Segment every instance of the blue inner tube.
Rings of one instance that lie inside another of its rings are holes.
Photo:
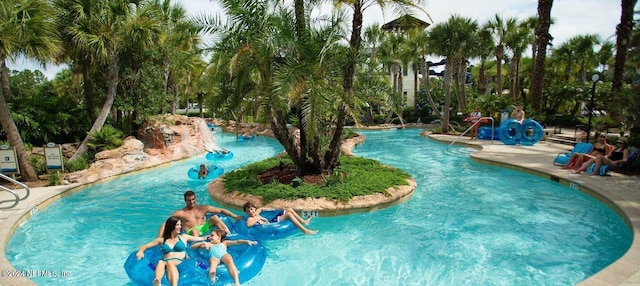
[[[222,167],[217,165],[212,165],[206,177],[202,179],[198,178],[199,169],[199,165],[197,166],[189,169],[187,173],[188,177],[193,180],[212,180],[218,177],[224,173],[224,171]]]
[[[500,131],[499,127],[497,127],[493,128],[493,134],[492,133],[492,127],[488,126],[480,126],[478,130],[477,138],[486,140],[499,139],[499,131]],[[493,135],[493,139],[492,136],[492,134]]]
[[[511,118],[506,120],[500,125],[499,132],[499,137],[502,142],[506,145],[513,145],[517,144],[521,137],[522,129],[522,125],[518,123],[515,119]]]
[[[538,142],[543,138],[544,134],[544,130],[542,126],[536,121],[532,119],[525,119],[522,124],[522,130],[520,143],[525,146],[529,146],[533,145]]]
[[[259,241],[257,245],[251,246],[244,244],[232,246],[228,248],[228,252],[233,258],[239,273],[239,279],[241,283],[245,283],[254,277],[261,271],[266,259],[266,251],[263,245]],[[208,251],[201,249],[195,251],[191,249],[189,244],[187,252],[188,259],[178,265],[178,269],[180,274],[179,285],[210,285],[211,283],[208,275],[209,267],[209,256]],[[163,254],[160,246],[156,246],[148,249],[144,252],[144,258],[137,260],[136,255],[136,251],[132,252],[124,263],[125,270],[132,282],[137,285],[150,285],[154,277],[154,271],[159,260],[163,258]],[[216,284],[232,284],[233,280],[229,274],[227,267],[222,262],[216,269]],[[230,240],[241,239],[255,240],[245,236],[232,234],[226,238]],[[162,285],[170,285],[165,275],[162,280]]]
[[[269,240],[278,239],[289,236],[298,231],[297,227],[289,220],[286,220],[282,222],[272,223],[264,225],[255,225],[249,228],[246,224],[246,217],[241,220],[237,220],[234,225],[234,229],[240,234],[255,238],[259,240]],[[269,220],[277,215],[280,210],[276,210],[272,211],[262,211],[260,215]]]
[[[252,140],[256,137],[252,134],[248,136],[245,136],[239,135],[235,138],[237,138],[237,141],[247,141]]]
[[[233,158],[234,155],[233,152],[229,151],[229,152],[225,154],[212,152],[208,152],[205,157],[206,157],[207,160],[213,161],[217,160],[219,161],[224,160],[228,160],[232,158]]]

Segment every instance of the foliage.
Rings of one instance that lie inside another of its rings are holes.
[[[12,110],[12,117],[16,125],[25,144],[41,145],[50,142],[75,142],[84,136],[82,131],[87,129],[89,119],[85,112],[69,97],[52,94],[52,89],[50,81],[38,86],[32,86],[30,90],[24,87],[22,92],[26,94],[34,94],[34,96],[17,97],[13,99]]]
[[[64,161],[64,168],[69,172],[73,172],[86,169],[89,167],[89,162],[85,157],[81,157],[70,161]]]
[[[332,200],[347,201],[353,197],[379,193],[386,194],[386,189],[394,186],[407,185],[406,179],[411,178],[408,174],[401,170],[386,166],[374,160],[356,157],[349,157],[343,156],[340,160],[341,164],[333,173],[324,178],[324,184],[318,186],[304,183],[296,188],[274,182],[264,185],[256,176],[266,170],[278,166],[281,161],[286,164],[291,164],[290,158],[273,158],[254,163],[240,170],[226,174],[224,178],[225,187],[228,192],[236,190],[243,194],[248,194],[263,197],[263,203],[267,203],[279,198],[287,200],[292,200],[300,198],[324,198]]]
[[[53,186],[60,185],[62,181],[62,177],[59,171],[54,171],[56,172],[51,173],[48,179],[48,184],[49,186]]]
[[[41,175],[46,173],[47,172],[46,165],[46,161],[44,157],[42,156],[37,155],[33,155],[29,157],[29,159],[30,163],[33,167],[36,173],[36,174]]]
[[[89,133],[89,139],[88,144],[89,148],[97,152],[114,149],[119,147],[123,144],[122,131],[119,130],[109,125],[105,125],[99,131]]]

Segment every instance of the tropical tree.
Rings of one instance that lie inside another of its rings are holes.
[[[465,108],[466,99],[462,90],[464,83],[464,74],[466,74],[466,59],[471,56],[470,51],[473,51],[473,46],[479,28],[478,23],[474,20],[456,15],[452,15],[447,22],[433,26],[429,34],[429,46],[433,48],[433,53],[446,57],[446,63],[444,77],[444,82],[445,102],[441,112],[443,113],[442,128],[443,133],[448,134],[451,102],[451,81],[454,80],[454,75],[458,75],[455,81],[457,87],[458,103],[462,105],[461,108]]]
[[[344,67],[343,79],[342,86],[345,99],[338,110],[338,112],[335,130],[327,151],[324,156],[325,162],[328,162],[327,169],[332,170],[338,165],[340,153],[339,147],[342,140],[343,129],[346,121],[348,111],[347,106],[354,96],[354,83],[361,47],[364,11],[375,4],[384,10],[389,7],[398,12],[403,12],[398,14],[408,15],[411,14],[409,10],[413,8],[417,8],[416,4],[420,3],[420,0],[334,0],[335,6],[345,5],[353,10],[351,26],[351,34],[349,40],[349,50],[347,56],[348,61]]]
[[[0,122],[5,131],[9,143],[16,148],[21,176],[24,181],[34,181],[38,179],[37,175],[29,162],[28,154],[24,146],[22,139],[12,118],[7,101],[12,99],[11,91],[9,87],[8,71],[6,60],[14,60],[19,55],[45,62],[54,58],[59,51],[58,39],[55,28],[54,11],[49,1],[37,0],[5,0],[0,3],[0,58],[0,82],[2,86],[0,97]]]
[[[547,46],[552,38],[548,31],[551,24],[551,12],[553,0],[538,0],[538,24],[535,29],[536,43],[536,55],[532,74],[531,91],[531,100],[534,111],[541,112],[543,107],[542,93],[544,81],[546,54]]]
[[[99,131],[104,124],[110,112],[114,102],[119,81],[120,65],[120,58],[123,44],[128,41],[138,43],[139,47],[144,47],[152,43],[153,31],[150,27],[154,25],[150,19],[133,17],[137,1],[133,0],[100,0],[91,2],[91,13],[84,13],[83,6],[72,6],[80,10],[73,14],[76,16],[73,26],[69,27],[69,33],[71,33],[76,44],[87,52],[91,52],[97,62],[106,65],[108,82],[107,87],[107,94],[104,104],[87,135],[70,160],[74,160],[84,155],[88,149],[87,143],[90,139],[90,134]]]
[[[530,43],[529,39],[531,38],[533,34],[527,25],[527,22],[520,22],[507,33],[505,40],[505,46],[510,50],[512,55],[509,70],[509,89],[513,102],[517,102],[517,98],[520,88],[520,62],[524,51]]]
[[[508,34],[513,32],[516,28],[517,22],[516,18],[503,19],[500,15],[496,14],[494,17],[485,24],[485,28],[490,29],[492,32],[496,45],[494,49],[496,60],[496,91],[498,95],[502,95],[503,86],[502,75],[502,65],[504,60],[505,54],[505,41],[508,36]]]
[[[391,120],[394,113],[398,114],[401,118],[402,112],[398,110],[404,100],[403,95],[403,69],[411,59],[407,57],[407,48],[405,47],[407,43],[405,35],[398,33],[386,33],[378,51],[379,56],[383,64],[390,70],[392,81],[392,95],[388,98],[392,100],[388,106],[391,107],[386,117],[385,123],[389,123]]]
[[[634,8],[638,0],[621,0],[621,13],[620,22],[616,28],[616,50],[614,72],[612,83],[612,90],[611,88],[612,95],[611,102],[617,103],[621,103],[621,94],[623,87],[623,81],[626,58],[631,38],[633,27],[633,16]],[[613,114],[619,114],[619,110],[612,109]]]
[[[479,93],[486,95],[490,93],[491,89],[490,83],[488,79],[487,71],[488,67],[487,62],[490,56],[493,54],[492,51],[495,46],[491,32],[491,30],[483,27],[477,32],[477,41],[474,47],[474,54],[476,54],[479,59],[479,64],[478,79],[476,87]]]

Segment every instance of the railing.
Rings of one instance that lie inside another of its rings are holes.
[[[13,202],[12,206],[7,207],[0,207],[0,209],[9,209],[14,207],[22,200],[24,200],[28,198],[30,194],[30,190],[28,186],[4,174],[0,173],[0,178],[2,178],[10,182],[18,185],[23,187],[26,191],[26,193],[24,197],[20,198],[18,194],[13,190],[1,185],[0,184],[0,189],[4,190],[12,194],[15,198],[16,199],[12,199],[0,201],[0,205],[4,204],[2,203]]]
[[[482,120],[491,120],[491,144],[493,144],[494,138],[494,119],[491,117],[482,117],[474,123],[455,139],[447,146],[447,152],[449,148],[449,147],[456,143],[456,142],[470,130],[475,126],[480,124]],[[477,135],[476,133],[476,137],[477,139]]]

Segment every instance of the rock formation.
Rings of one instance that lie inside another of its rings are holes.
[[[87,169],[68,174],[64,179],[69,183],[88,183],[109,177],[154,166],[161,164],[194,156],[214,148],[218,148],[217,144],[204,119],[179,115],[165,115],[149,121],[139,128],[138,139],[132,136],[125,138],[124,143],[121,147],[100,152],[95,155],[95,161]]]

